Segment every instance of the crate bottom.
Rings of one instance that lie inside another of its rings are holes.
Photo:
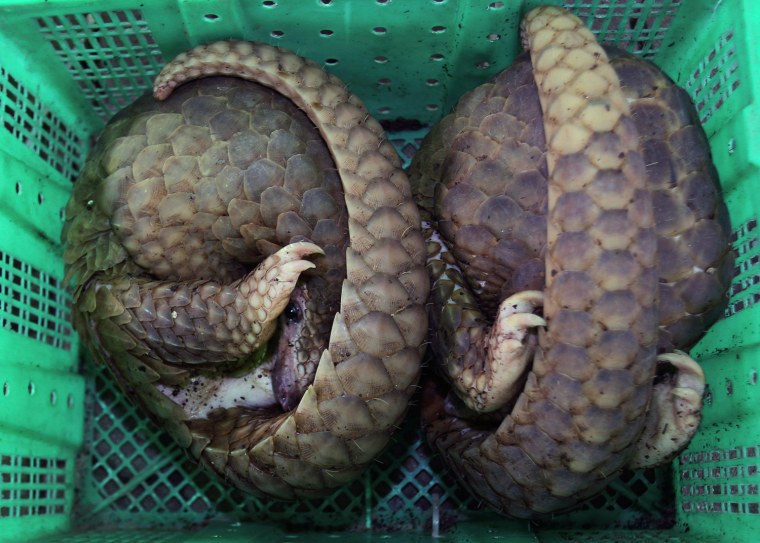
[[[76,532],[35,540],[35,543],[212,543],[220,541],[227,543],[296,543],[300,541],[312,543],[331,543],[339,540],[343,543],[373,543],[390,540],[396,543],[484,543],[488,541],[502,541],[510,543],[558,543],[613,542],[706,543],[715,539],[675,530],[534,530],[529,522],[497,518],[460,522],[443,534],[412,532],[389,532],[379,533],[365,532],[301,531],[289,532],[273,524],[232,522],[228,523],[215,522],[207,526],[193,530],[122,529],[118,530],[99,529]]]

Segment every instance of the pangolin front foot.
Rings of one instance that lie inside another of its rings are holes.
[[[517,393],[529,362],[532,358],[535,350],[536,342],[531,340],[529,335],[530,329],[547,325],[545,320],[533,312],[544,304],[543,292],[538,291],[523,291],[506,298],[500,305],[496,319],[490,331],[487,342],[487,351],[482,371],[477,373],[471,369],[465,370],[459,378],[469,395],[465,402],[470,408],[482,413],[494,411],[506,405]]]
[[[252,334],[246,340],[254,350],[270,338],[276,327],[278,318],[287,305],[301,273],[316,266],[304,257],[324,254],[321,248],[311,242],[297,242],[288,245],[268,257],[240,283],[239,291],[247,302],[247,307],[240,308],[240,312],[249,320]]]
[[[654,385],[652,401],[650,405],[645,428],[637,445],[630,467],[635,468],[645,468],[669,462],[687,445],[697,430],[701,419],[702,399],[705,387],[705,376],[703,370],[693,359],[683,352],[676,352],[659,355],[657,361],[662,366],[667,365],[675,369],[675,373],[663,371],[661,380]]]

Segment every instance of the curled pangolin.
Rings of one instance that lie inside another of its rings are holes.
[[[492,508],[513,516],[532,518],[569,509],[601,490],[622,467],[640,467],[668,461],[686,445],[699,425],[704,378],[701,368],[680,350],[691,347],[724,310],[733,267],[729,222],[705,136],[687,95],[653,65],[622,52],[600,47],[578,18],[561,8],[545,7],[529,12],[522,25],[528,52],[491,82],[472,91],[428,134],[409,171],[429,223],[429,269],[432,277],[431,332],[435,363],[448,384],[430,382],[423,395],[423,421],[428,439],[469,489]]]
[[[92,152],[68,202],[64,232],[66,273],[74,279],[74,323],[84,342],[111,370],[122,389],[196,459],[231,484],[255,494],[283,498],[320,496],[355,478],[385,445],[402,418],[418,378],[427,320],[424,304],[430,290],[419,214],[399,159],[379,124],[338,79],[293,53],[265,45],[242,42],[219,42],[191,50],[168,64],[157,78],[153,94],[126,108],[109,123]]]

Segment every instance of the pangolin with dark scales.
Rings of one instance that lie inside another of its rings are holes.
[[[684,353],[723,312],[733,271],[729,220],[707,141],[688,96],[652,64],[617,50],[601,47],[578,18],[557,6],[531,10],[522,23],[527,53],[490,82],[470,92],[426,137],[410,168],[410,178],[425,214],[432,285],[430,318],[433,359],[445,383],[431,381],[423,393],[423,419],[428,440],[471,491],[492,508],[517,517],[532,518],[567,510],[600,491],[623,467],[641,467],[668,461],[684,448],[699,425],[704,378],[701,368]]]

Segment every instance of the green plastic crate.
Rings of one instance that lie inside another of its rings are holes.
[[[70,296],[62,283],[60,232],[66,199],[95,136],[111,115],[149,88],[162,63],[195,44],[230,37],[264,41],[290,48],[319,62],[345,80],[383,123],[403,157],[409,160],[426,131],[467,91],[507,66],[519,50],[519,15],[540,2],[509,0],[225,0],[0,0],[0,369],[0,541],[185,543],[189,542],[382,541],[520,542],[599,541],[746,541],[756,539],[760,523],[760,431],[758,371],[760,367],[760,198],[758,111],[760,52],[751,35],[760,25],[760,4],[752,0],[574,0],[543,2],[565,5],[582,17],[603,40],[655,61],[691,93],[709,136],[731,214],[738,260],[727,313],[691,353],[703,364],[709,381],[703,425],[690,447],[669,467],[625,474],[583,509],[536,524],[505,519],[486,511],[459,486],[420,438],[418,414],[415,407],[387,450],[363,477],[325,500],[293,503],[259,500],[225,487],[191,464],[160,430],[140,416],[100,369],[82,355],[70,324]]]

